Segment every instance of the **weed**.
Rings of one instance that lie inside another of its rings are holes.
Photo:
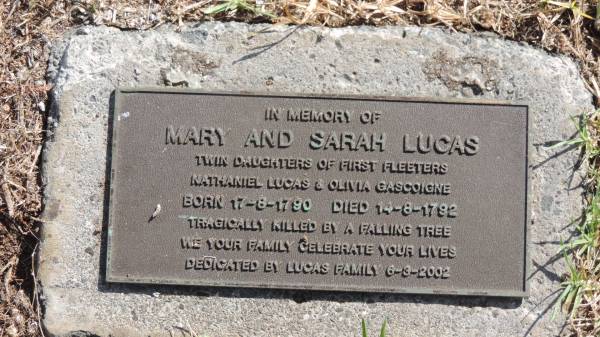
[[[550,149],[558,147],[573,146],[579,147],[584,152],[585,160],[589,161],[596,158],[600,155],[600,148],[597,143],[598,140],[590,134],[590,127],[598,126],[593,122],[595,116],[600,110],[596,110],[592,115],[583,115],[579,122],[577,117],[571,117],[572,120],[577,130],[577,135],[571,139],[559,142],[549,147]]]
[[[561,283],[563,290],[560,295],[551,318],[554,319],[560,307],[562,307],[564,311],[569,312],[571,318],[574,316],[581,303],[583,292],[585,288],[585,281],[581,272],[575,266],[571,258],[563,248],[563,255],[569,269],[569,278]],[[562,242],[560,246],[564,245]]]
[[[574,15],[579,15],[585,18],[592,20],[594,20],[594,19],[591,15],[586,14],[584,10],[583,11],[579,5],[578,7],[578,1],[574,0],[570,2],[561,2],[549,0],[542,0],[541,3],[542,5],[549,4],[565,9],[572,11]]]
[[[250,4],[245,0],[226,0],[222,3],[208,8],[204,11],[205,14],[210,15],[222,14],[239,11],[245,11],[256,15],[265,16],[272,18],[276,16],[268,12],[262,10]]]
[[[600,109],[589,115],[584,115],[579,121],[575,118],[572,119],[577,129],[577,135],[572,139],[559,142],[551,147],[577,146],[584,152],[584,160],[591,166],[588,173],[589,181],[589,194],[582,221],[575,227],[577,235],[568,242],[561,242],[560,251],[563,255],[569,270],[567,278],[561,284],[562,290],[551,318],[554,318],[560,307],[573,319],[581,308],[587,294],[592,295],[600,290],[599,283],[596,278],[600,271],[599,247],[600,243],[600,171],[598,163],[600,156],[600,148],[596,133],[600,127],[597,122],[597,117]]]
[[[362,319],[361,322],[361,336],[364,337],[368,337],[367,326],[365,319]],[[387,322],[387,318],[384,320],[380,329],[379,337],[386,337]]]

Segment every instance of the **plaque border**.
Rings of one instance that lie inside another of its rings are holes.
[[[110,283],[168,285],[190,286],[233,287],[260,289],[282,289],[308,291],[334,291],[338,293],[348,292],[409,294],[463,296],[487,296],[494,297],[527,298],[530,291],[528,279],[528,275],[531,270],[529,255],[529,242],[531,214],[531,174],[530,157],[533,152],[529,131],[531,123],[531,118],[528,104],[512,103],[506,100],[485,100],[454,98],[389,96],[303,93],[288,93],[249,91],[206,90],[182,88],[142,86],[138,87],[118,87],[113,91],[114,95],[113,112],[109,111],[109,124],[112,129],[107,139],[107,147],[110,151],[110,158],[107,158],[106,169],[110,172],[107,176],[105,189],[108,189],[108,202],[104,202],[104,207],[108,207],[107,218],[106,241],[105,282]],[[525,219],[523,227],[524,251],[523,275],[522,290],[455,289],[437,289],[412,287],[390,288],[382,287],[375,289],[347,286],[342,289],[331,286],[316,286],[304,284],[274,284],[263,282],[217,282],[197,280],[171,279],[158,279],[150,277],[136,278],[115,276],[111,272],[112,230],[113,226],[113,182],[114,178],[113,157],[117,151],[118,137],[115,126],[119,114],[121,103],[121,96],[128,93],[177,94],[223,96],[252,97],[329,99],[347,100],[402,102],[419,103],[506,106],[525,108],[526,120],[525,132],[526,144],[525,163],[526,167],[525,188]]]

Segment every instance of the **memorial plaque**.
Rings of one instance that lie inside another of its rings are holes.
[[[384,97],[342,97],[202,92],[175,90],[123,89],[116,92],[112,133],[107,272],[107,282],[121,282],[356,291],[506,296],[526,296],[528,199],[528,111],[526,106],[484,102],[442,102]]]

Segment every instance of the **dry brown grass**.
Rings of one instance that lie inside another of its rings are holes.
[[[534,0],[461,0],[387,0],[369,1],[347,0],[322,0],[248,1],[252,8],[257,3],[258,10],[246,10],[243,6],[210,16],[204,14],[207,9],[222,2],[211,0],[192,1],[184,0],[146,1],[108,1],[0,0],[0,336],[35,336],[41,334],[39,327],[40,308],[35,293],[35,279],[32,266],[39,228],[38,217],[42,207],[38,165],[42,146],[48,87],[44,79],[48,50],[52,40],[66,29],[78,25],[107,25],[121,28],[150,29],[166,23],[180,24],[184,22],[207,20],[269,21],[280,24],[298,24],[336,26],[367,24],[372,25],[435,25],[461,31],[490,30],[512,40],[524,41],[551,51],[569,55],[578,61],[587,84],[597,101],[600,96],[599,76],[600,72],[598,59],[600,44],[593,20],[583,17],[582,13],[594,17],[597,3],[588,1],[569,3],[544,3]],[[600,290],[585,293],[584,300],[570,322],[575,335],[582,336],[600,335]],[[588,265],[597,261],[579,261],[580,268],[590,270]],[[264,11],[273,15],[261,15]]]

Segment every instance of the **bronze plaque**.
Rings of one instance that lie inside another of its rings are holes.
[[[122,89],[116,92],[112,137],[107,272],[108,282],[148,283],[327,290],[507,296],[526,296],[528,198],[528,106],[483,102],[443,102],[385,97],[352,97],[199,92],[183,90]]]

